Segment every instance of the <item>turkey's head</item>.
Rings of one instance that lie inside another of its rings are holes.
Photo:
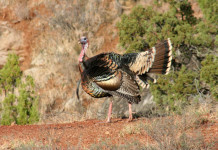
[[[85,57],[85,53],[88,47],[88,41],[87,37],[84,36],[80,38],[79,42],[82,46],[82,48],[79,58],[79,62],[82,62],[83,60],[84,55]]]

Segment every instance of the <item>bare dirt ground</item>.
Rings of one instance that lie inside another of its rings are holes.
[[[151,145],[156,143],[157,141],[147,134],[145,130],[139,125],[147,124],[151,124],[153,119],[143,118],[139,118],[141,119],[136,119],[132,122],[127,122],[127,119],[113,119],[111,123],[104,123],[99,120],[89,120],[81,122],[77,122],[62,124],[55,124],[33,125],[18,125],[4,126],[0,126],[0,149],[13,149],[22,145],[29,146],[32,148],[37,145],[43,146],[51,146],[60,149],[72,148],[81,149],[85,148],[88,149],[95,144],[99,143],[103,141],[110,141],[114,145],[119,145],[128,143],[136,141],[144,145]],[[217,120],[213,121],[202,121],[198,128],[198,132],[200,131],[204,138],[204,141],[208,143],[209,142],[216,137],[218,137],[218,124]],[[196,132],[196,128],[191,128],[187,130],[191,135]],[[217,141],[215,141],[213,147],[209,149],[217,149],[218,145]],[[34,145],[33,147],[30,145]]]
[[[121,131],[125,125],[130,124],[135,124],[141,122],[147,122],[146,118],[141,120],[136,120],[128,124],[125,119],[114,119],[112,123],[105,123],[98,120],[89,120],[82,122],[76,122],[64,124],[34,125],[20,125],[4,126],[0,126],[0,145],[2,145],[2,148],[12,148],[18,142],[29,143],[34,142],[39,144],[48,145],[54,144],[58,147],[62,147],[62,148],[71,146],[80,147],[88,147],[92,144],[97,143],[102,140],[109,139],[115,144],[121,144],[126,142],[126,140],[135,139],[140,141],[144,143],[153,141],[152,139],[146,135],[146,133],[135,134],[122,136]]]

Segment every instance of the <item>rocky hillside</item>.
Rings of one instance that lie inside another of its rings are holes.
[[[94,0],[76,0],[72,1],[66,0],[48,0],[44,1],[40,0],[7,0],[2,0],[0,4],[0,66],[3,66],[9,53],[17,53],[20,57],[21,67],[25,75],[30,75],[34,78],[36,85],[36,91],[40,98],[40,106],[41,122],[47,123],[52,122],[66,122],[93,118],[104,119],[110,99],[94,99],[90,97],[80,89],[81,102],[76,99],[76,91],[77,82],[80,78],[77,66],[78,62],[78,56],[80,52],[80,45],[77,43],[80,36],[84,35],[89,36],[90,44],[88,56],[92,56],[101,52],[106,52],[113,51],[119,53],[125,52],[119,45],[119,38],[116,23],[119,21],[122,14],[128,14],[133,6],[140,4],[144,6],[148,6],[153,4],[152,0],[141,1],[123,0],[102,0],[98,1]],[[137,105],[133,105],[133,111],[137,113],[145,113],[152,104],[152,97],[149,91],[145,90],[143,93],[143,100]],[[112,113],[117,117],[122,117],[127,115],[127,103],[115,97],[116,103]],[[202,17],[202,14],[195,0],[190,0],[196,17]],[[165,4],[160,8],[153,8],[158,11],[163,12],[169,9],[169,4]]]

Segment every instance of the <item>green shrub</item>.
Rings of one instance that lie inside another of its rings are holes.
[[[199,5],[203,12],[204,16],[204,18],[208,20],[209,21],[213,22],[213,23],[217,24],[218,16],[218,5],[217,0],[197,0]]]
[[[185,106],[190,104],[189,97],[197,94],[197,91],[196,86],[199,86],[197,81],[198,79],[198,74],[192,71],[188,70],[183,66],[179,72],[172,72],[167,75],[164,75],[160,76],[156,83],[150,83],[151,85],[150,91],[154,97],[154,101],[155,101],[160,111],[160,113],[171,112],[181,113],[182,110]]]
[[[142,6],[138,6],[138,7],[133,8],[132,13],[131,11],[130,15],[123,15],[121,18],[121,23],[120,21],[117,25],[119,30],[120,43],[125,49],[126,47],[127,52],[138,51],[143,50],[143,49],[146,45],[145,46],[145,41],[143,38],[144,35],[147,27],[146,20],[148,20],[156,13],[150,7],[147,9],[143,8]]]
[[[35,122],[38,121],[39,117],[38,110],[38,100],[36,96],[35,98],[35,94],[33,90],[34,88],[34,84],[33,79],[31,76],[27,76],[26,79],[25,83],[21,84],[19,88],[19,96],[16,98],[18,98],[17,113],[19,114],[17,117],[17,123],[20,124],[30,124]]]
[[[209,55],[202,61],[202,66],[200,74],[200,77],[201,81],[205,82],[206,83],[210,86],[210,90],[215,99],[218,100],[218,58],[217,56]]]
[[[9,125],[13,122],[16,122],[16,115],[17,115],[16,111],[15,102],[16,98],[14,94],[8,94],[5,98],[3,102],[3,110],[1,116],[2,114],[1,124],[4,125]]]
[[[211,93],[216,100],[218,100],[218,56],[208,55],[202,62],[202,68],[200,69],[200,73],[189,70],[188,70],[183,66],[180,71],[172,72],[171,71],[168,75],[164,75],[160,76],[156,83],[149,83],[151,84],[151,88],[150,89],[158,108],[160,108],[160,113],[173,112],[175,112],[180,113],[183,108],[190,104],[190,98],[194,97],[198,94],[197,90],[201,90],[204,86],[203,82],[207,83],[209,85],[209,89]]]
[[[19,84],[21,79],[22,73],[19,66],[19,62],[18,59],[19,59],[17,55],[11,55],[13,54],[9,55],[6,63],[2,69],[0,71],[0,91],[1,93],[4,92],[5,96],[9,93],[14,91],[14,88]]]
[[[130,52],[136,52],[144,50],[149,47],[153,46],[159,41],[169,38],[171,38],[173,44],[175,49],[179,48],[181,50],[185,53],[191,46],[197,47],[201,46],[201,49],[195,49],[194,54],[200,50],[210,48],[214,46],[214,36],[217,32],[217,25],[198,19],[193,16],[193,11],[190,3],[186,0],[182,1],[170,0],[166,0],[166,2],[169,2],[171,7],[167,12],[163,13],[159,13],[156,11],[154,11],[152,7],[144,8],[141,6],[136,6],[129,15],[123,15],[120,22],[117,25],[119,30],[120,44],[125,48],[127,53]]]
[[[1,113],[2,115],[1,120],[1,124],[4,125],[10,125],[13,121],[17,124],[28,124],[36,122],[39,120],[38,105],[38,100],[34,92],[34,82],[32,77],[30,76],[23,77],[22,72],[20,69],[19,64],[19,58],[17,55],[11,54],[8,57],[7,61],[3,68],[0,71],[0,87],[1,85],[0,91],[3,92],[5,98],[4,99],[2,104]],[[18,94],[14,91],[18,89]]]
[[[191,9],[191,5],[187,1],[183,1],[185,2],[175,3],[178,5],[174,5],[178,8],[173,7],[167,12],[162,14],[157,12],[152,9],[152,7],[144,8],[140,6],[135,7],[129,15],[123,15],[120,22],[117,24],[118,30],[119,28],[120,43],[128,52],[139,51],[145,49],[146,44],[152,47],[156,42],[164,39],[171,38],[175,46],[179,46],[182,44],[190,45],[193,38],[194,31],[192,25],[196,22],[196,18],[193,17],[193,12]],[[180,11],[177,10],[181,7]],[[182,16],[182,20],[180,19]]]

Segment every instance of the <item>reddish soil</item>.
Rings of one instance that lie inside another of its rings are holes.
[[[55,145],[58,147],[67,147],[72,146],[87,147],[102,140],[110,140],[114,144],[119,144],[126,143],[127,140],[135,139],[136,140],[143,143],[150,142],[152,141],[150,137],[147,136],[145,132],[142,131],[140,134],[128,134],[123,136],[121,131],[126,125],[131,124],[133,125],[140,122],[147,122],[147,119],[140,120],[136,120],[130,123],[126,120],[118,119],[113,119],[113,123],[105,123],[98,120],[89,120],[82,122],[77,122],[62,124],[58,124],[36,125],[20,125],[4,126],[0,126],[0,145],[4,145],[4,148],[11,148],[11,147],[15,140],[25,143],[32,143],[30,142],[39,143],[42,145]]]
[[[113,119],[111,123],[104,123],[99,120],[89,120],[81,122],[77,122],[62,124],[33,125],[18,125],[4,126],[0,126],[0,145],[0,149],[11,149],[17,146],[21,143],[33,143],[36,145],[48,145],[57,147],[62,148],[72,147],[83,148],[87,148],[96,143],[103,141],[109,141],[113,144],[121,144],[133,141],[137,141],[143,145],[150,144],[155,144],[155,140],[154,140],[146,134],[145,130],[139,128],[137,125],[142,124],[149,124],[152,119],[143,118],[132,121],[134,122],[126,122],[126,119]],[[212,123],[207,122],[198,127],[199,132],[199,128],[206,142],[210,142],[213,138],[218,136],[217,121],[216,121]],[[133,130],[135,131],[139,129],[140,132],[130,133],[122,130],[128,126],[137,127]],[[196,129],[192,129],[193,132],[194,133]],[[216,142],[214,146],[218,146]]]

